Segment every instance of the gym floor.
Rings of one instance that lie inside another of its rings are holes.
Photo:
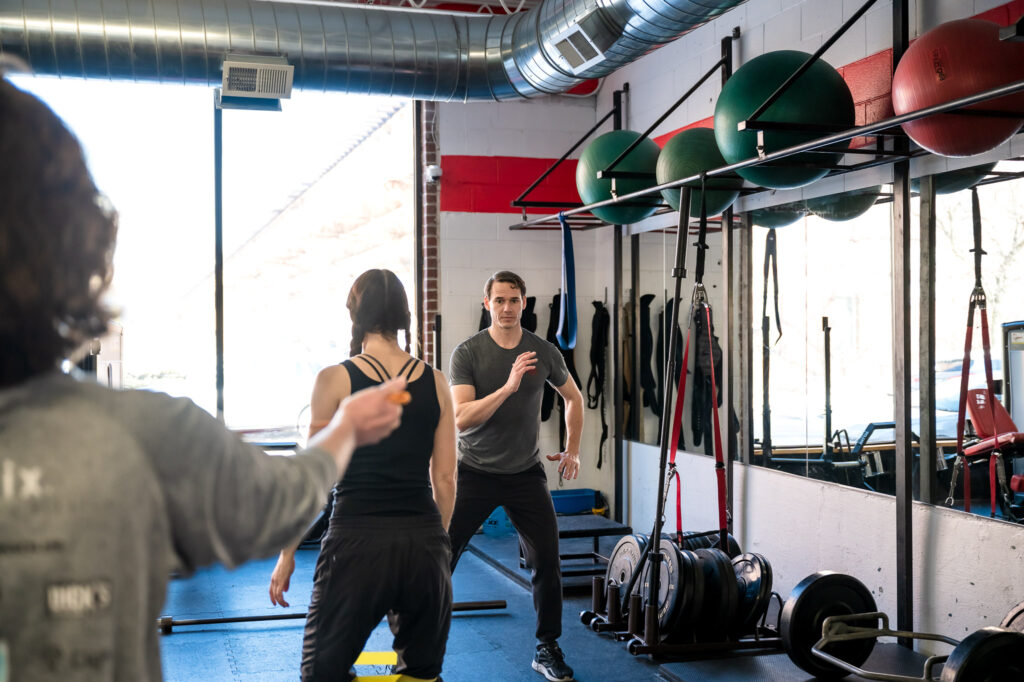
[[[538,682],[544,679],[530,667],[534,646],[535,617],[530,592],[522,583],[528,572],[518,567],[516,536],[494,539],[478,534],[453,575],[455,601],[506,600],[508,607],[502,610],[454,613],[442,677],[447,682]],[[303,619],[176,627],[161,639],[164,675],[167,682],[268,682],[297,680],[304,623]],[[579,612],[590,607],[589,589],[569,588],[564,599],[562,648],[579,681],[591,682],[633,682],[639,680],[698,682],[734,680],[783,682],[809,679],[783,653],[685,662],[652,662],[647,656],[631,657],[622,643],[593,633],[579,622]],[[266,590],[275,559],[251,562],[232,572],[216,566],[170,583],[164,614],[179,620],[306,612],[317,551],[305,548],[297,552],[295,573],[287,596],[292,606],[287,609],[272,607]],[[866,665],[869,669],[920,675],[922,658],[893,644],[879,644]],[[367,641],[366,651],[391,651],[391,634],[383,620]],[[359,675],[382,675],[390,672],[386,666],[358,666]],[[579,585],[585,580],[575,579],[566,582]]]

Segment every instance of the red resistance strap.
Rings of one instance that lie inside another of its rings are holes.
[[[980,315],[986,383],[990,398],[988,403],[991,421],[995,425],[994,401],[995,395],[992,368],[985,292],[977,285],[972,293],[969,305],[964,357],[962,364],[960,394],[957,425],[957,453],[958,461],[963,463],[964,473],[964,507],[966,512],[971,512],[971,493],[970,466],[964,453],[963,446],[965,427],[965,419],[974,324],[974,309],[978,308]],[[998,458],[990,455],[990,492],[991,514],[995,516],[996,502],[996,470]],[[992,454],[998,453],[998,448]]]
[[[677,544],[679,548],[683,546],[681,502],[681,482],[675,462],[678,451],[677,449],[681,427],[684,397],[686,388],[689,350],[692,327],[688,324],[686,342],[679,374],[676,396],[671,439],[669,443],[670,449],[670,468],[675,478],[676,484],[676,526]],[[692,314],[687,317],[692,319]]]
[[[711,307],[705,302],[700,302],[698,307],[703,308],[707,323],[709,354],[711,361],[711,393],[717,482],[720,542],[727,542],[726,486],[721,433],[718,410],[717,387],[715,379],[712,330],[711,323]],[[686,342],[678,382],[670,448],[670,457],[671,469],[676,481],[676,497],[677,543],[682,546],[681,482],[675,463],[679,434],[681,429],[683,406],[687,379],[688,359],[692,326],[688,324]],[[688,318],[692,320],[692,313]]]

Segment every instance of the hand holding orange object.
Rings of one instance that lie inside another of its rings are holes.
[[[391,403],[404,406],[408,404],[411,400],[411,394],[407,391],[401,391],[388,395],[387,400]]]

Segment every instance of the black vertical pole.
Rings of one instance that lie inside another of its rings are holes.
[[[910,295],[910,192],[909,159],[894,163],[893,240],[893,372],[894,390],[896,531],[897,630],[913,631],[913,606],[912,445],[910,441],[910,331],[909,327]],[[893,68],[897,66],[909,43],[909,21],[908,0],[893,1],[892,23],[893,35]],[[894,141],[894,151],[905,153],[910,146],[905,138],[897,137]],[[913,641],[909,638],[899,638],[899,644],[912,649]]]
[[[832,414],[830,396],[831,389],[830,372],[830,328],[828,324],[828,316],[822,316],[822,328],[824,336],[824,365],[825,397],[824,426],[824,437],[822,454],[824,458],[828,458],[832,455],[830,444],[831,434]]]
[[[413,151],[414,189],[414,254],[413,263],[415,286],[415,310],[416,340],[411,344],[414,353],[422,360],[427,361],[425,350],[427,336],[424,328],[426,324],[425,314],[423,273],[425,220],[423,208],[424,194],[423,182],[424,184],[423,170],[424,162],[422,125],[423,119],[423,102],[417,99],[413,104],[413,131],[414,147]],[[437,368],[437,354],[435,353],[434,364]]]
[[[224,423],[224,331],[223,308],[223,152],[222,125],[222,111],[220,105],[220,89],[214,90],[214,112],[215,212],[215,244],[214,293],[215,317],[216,369],[216,418]]]
[[[919,501],[931,504],[937,502],[936,454],[935,371],[936,316],[935,303],[936,275],[936,222],[934,181],[931,176],[921,178],[919,191],[920,203],[919,334]]]
[[[614,519],[620,523],[624,521],[625,472],[624,449],[622,350],[621,343],[620,315],[622,308],[622,258],[623,254],[622,239],[624,235],[623,225],[614,225],[613,230],[613,275],[612,308],[610,312],[613,367],[613,422],[614,490]],[[613,93],[613,127],[617,130],[622,128],[623,91],[618,90]]]
[[[441,362],[442,354],[441,348],[442,328],[442,315],[438,313],[434,315],[433,332],[433,366],[446,372],[447,368],[442,368]]]
[[[734,253],[733,210],[731,205],[722,213],[723,266],[725,301],[725,324],[722,377],[723,404],[725,411],[726,439],[724,452],[726,471],[727,493],[727,513],[730,521],[733,517],[733,462],[738,454],[735,447],[738,440],[738,433],[735,438],[732,429],[732,415],[734,411],[736,393],[735,370],[735,347],[734,343],[737,337],[733,330],[737,320],[736,290],[734,284]],[[723,87],[732,74],[732,48],[733,40],[739,37],[737,30],[734,34],[721,39],[721,54],[723,61],[721,80]],[[719,409],[716,405],[711,409]]]

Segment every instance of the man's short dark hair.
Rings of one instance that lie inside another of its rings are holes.
[[[524,280],[520,276],[510,271],[498,271],[489,278],[485,285],[485,296],[489,299],[493,282],[502,282],[510,285],[519,290],[521,296],[525,301],[526,287]]]
[[[10,386],[55,368],[58,362],[88,339],[102,335],[111,315],[101,300],[112,278],[112,259],[117,227],[116,215],[94,185],[76,138],[43,102],[0,78],[0,294],[0,386]]]

